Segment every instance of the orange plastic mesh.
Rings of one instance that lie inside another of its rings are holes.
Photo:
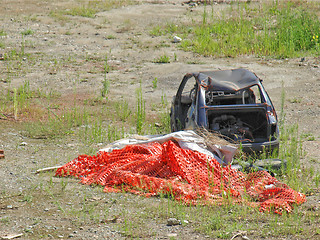
[[[291,212],[294,204],[300,204],[306,201],[305,195],[291,189],[285,184],[281,183],[267,172],[262,171],[246,174],[228,167],[221,167],[217,160],[206,155],[195,151],[182,149],[179,145],[171,141],[160,144],[156,142],[147,144],[135,145],[129,145],[120,150],[114,150],[110,153],[104,152],[100,152],[95,156],[82,155],[60,168],[56,172],[56,176],[74,176],[80,179],[83,184],[97,184],[105,186],[104,191],[109,192],[127,191],[136,194],[147,196],[153,196],[161,193],[171,195],[177,200],[182,201],[188,204],[221,204],[232,201],[239,203],[246,203],[252,206],[259,207],[259,211],[273,211],[281,215],[283,211]]]

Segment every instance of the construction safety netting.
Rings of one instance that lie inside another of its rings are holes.
[[[82,155],[61,167],[56,172],[56,176],[74,176],[80,179],[83,184],[97,184],[105,186],[104,191],[109,192],[125,191],[146,196],[152,196],[162,194],[173,196],[177,200],[189,204],[223,204],[227,202],[245,203],[255,207],[259,207],[259,211],[273,211],[280,214],[284,211],[291,212],[294,204],[300,204],[306,201],[305,196],[282,183],[265,171],[260,171],[247,174],[231,168],[230,165],[224,167],[213,157],[200,152],[182,148],[175,142],[170,140],[161,144],[156,142],[132,145],[128,145],[121,149],[117,149],[110,152],[100,152],[95,156]]]

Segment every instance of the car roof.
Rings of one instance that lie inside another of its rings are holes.
[[[210,90],[223,91],[238,91],[238,90],[250,87],[259,83],[260,79],[252,72],[248,70],[240,68],[241,69],[223,70],[213,71],[199,72],[196,77],[199,82],[203,85],[203,84],[207,86]]]

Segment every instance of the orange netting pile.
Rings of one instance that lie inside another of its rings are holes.
[[[283,210],[290,212],[295,204],[300,204],[306,201],[305,195],[291,189],[285,184],[281,183],[267,172],[262,171],[246,174],[228,167],[221,167],[217,160],[199,152],[180,148],[175,142],[169,141],[162,144],[155,142],[146,144],[134,145],[129,145],[120,150],[114,150],[110,153],[106,152],[100,152],[95,156],[81,155],[57,170],[56,175],[61,176],[74,176],[79,178],[83,184],[97,184],[105,186],[104,191],[109,192],[128,191],[137,194],[141,194],[147,196],[162,194],[170,194],[177,200],[183,201],[188,204],[223,204],[226,200],[240,203],[243,202],[259,208],[260,211],[268,211],[272,210],[277,213],[281,214]]]

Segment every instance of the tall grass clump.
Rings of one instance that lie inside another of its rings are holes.
[[[296,57],[302,54],[320,55],[319,37],[320,21],[313,9],[313,5],[307,4],[301,5],[295,2],[287,1],[289,2],[281,3],[276,2],[272,4],[262,3],[257,7],[253,7],[246,4],[231,5],[229,11],[216,18],[212,10],[212,17],[205,11],[201,22],[193,24],[191,33],[188,38],[181,43],[181,47],[185,50],[190,50],[206,56],[228,56],[232,57],[244,55],[269,56],[279,58]]]
[[[138,134],[142,134],[142,132],[146,117],[145,106],[145,101],[143,98],[142,92],[142,88],[140,84],[140,86],[136,92],[137,97],[137,101],[136,118],[136,131]]]
[[[89,116],[88,112],[84,109],[79,108],[75,107],[71,109],[66,109],[60,114],[56,114],[48,110],[48,119],[44,121],[39,120],[37,121],[29,122],[25,123],[24,128],[24,135],[31,138],[46,139],[56,138],[57,137],[72,134],[74,133],[76,128],[84,124],[88,124],[89,120]]]

